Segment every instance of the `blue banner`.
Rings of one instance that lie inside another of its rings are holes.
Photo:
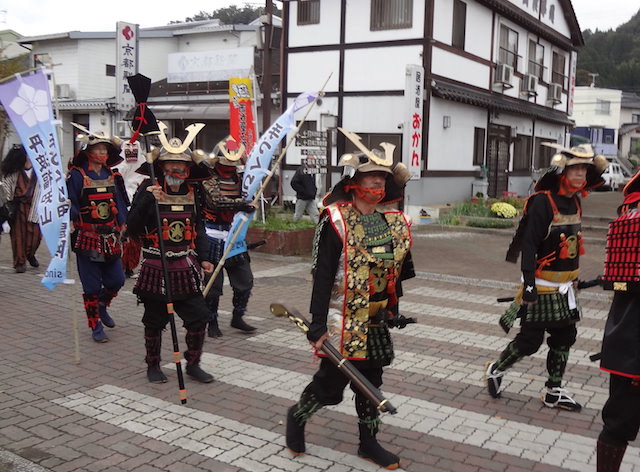
[[[242,183],[242,191],[243,201],[252,202],[256,193],[269,170],[271,162],[279,144],[295,126],[295,113],[315,100],[318,94],[307,92],[300,94],[282,115],[268,129],[255,144],[247,161]],[[254,213],[237,212],[234,217],[225,246],[225,250],[243,220],[247,220],[241,233],[237,235],[232,248],[227,255],[228,258],[247,251],[245,236]]]
[[[13,81],[0,85],[0,100],[20,138],[34,169],[40,188],[40,199],[38,203],[38,213],[39,223],[43,237],[52,257],[41,283],[50,290],[66,280],[66,275],[69,246],[69,215],[70,205],[68,201],[66,182],[62,169],[60,151],[51,104],[48,80],[44,71],[40,70],[30,75],[18,76]]]

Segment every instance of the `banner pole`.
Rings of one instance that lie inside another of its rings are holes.
[[[307,118],[310,112],[316,104],[318,99],[324,95],[324,89],[333,74],[329,75],[316,97],[311,103],[299,124],[292,129],[293,135],[287,142],[284,148],[281,152],[279,156],[266,174],[266,177],[257,191],[253,199],[252,204],[256,206],[271,178],[273,174],[273,169],[277,169],[290,146],[299,132],[300,128]],[[213,273],[210,278],[203,291],[203,296],[206,297],[212,286],[218,274],[219,274],[234,243],[248,221],[246,216],[242,220],[233,236],[225,246],[225,250]]]

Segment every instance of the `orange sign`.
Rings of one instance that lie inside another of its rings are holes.
[[[245,145],[247,158],[250,153],[256,141],[256,126],[253,111],[253,90],[251,78],[229,78],[229,85],[230,109],[230,134],[237,142]]]

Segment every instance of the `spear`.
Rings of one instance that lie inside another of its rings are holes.
[[[152,184],[156,184],[154,161],[148,141],[148,136],[160,133],[155,116],[148,107],[147,101],[152,80],[140,73],[127,77],[128,83],[137,103],[135,114],[132,122],[135,130],[130,142],[134,142],[140,134],[144,137],[146,151],[145,155],[149,169],[149,173]],[[179,390],[179,396],[181,404],[187,404],[187,397],[181,362],[181,353],[179,348],[174,312],[172,293],[167,262],[161,230],[162,226],[158,203],[154,197],[154,210],[158,235],[158,240],[166,297],[166,307],[169,319]]]
[[[236,240],[249,220],[247,216],[243,215],[242,219],[235,232],[225,244],[225,250],[206,286],[203,291],[205,298],[213,284],[224,264],[229,253],[233,247]],[[324,96],[324,90],[332,74],[330,74],[315,98],[311,103],[306,112],[303,118],[298,125],[293,130],[293,135],[289,140],[277,159],[272,165],[271,169],[277,168],[280,164],[292,142],[294,141],[302,125],[306,120],[308,116],[320,97]],[[252,205],[257,205],[264,191],[271,179],[273,173],[271,170],[266,173],[266,177],[257,191],[252,201]]]

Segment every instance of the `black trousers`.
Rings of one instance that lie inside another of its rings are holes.
[[[610,378],[609,397],[603,408],[602,415],[604,426],[599,436],[599,440],[605,443],[619,447],[625,446],[630,442],[635,440],[638,434],[640,426],[640,385],[634,385],[632,379],[614,374],[610,374]]]
[[[199,294],[184,300],[178,300],[173,302],[175,313],[182,319],[184,327],[189,331],[200,331],[204,330],[208,319],[208,312],[203,295]],[[147,298],[142,299],[145,308],[142,320],[145,327],[160,330],[164,329],[169,321],[166,302]]]
[[[337,405],[342,401],[345,388],[350,382],[343,372],[338,369],[331,361],[326,358],[322,358],[319,368],[308,387],[322,405]],[[368,361],[351,361],[354,366],[359,371],[378,389],[382,384],[382,379],[383,367],[372,367]],[[351,383],[351,389],[355,393],[357,398],[364,395]]]
[[[573,323],[560,327],[548,327],[531,325],[530,323],[524,323],[520,331],[514,339],[519,351],[523,355],[531,355],[537,352],[543,343],[545,332],[550,333],[546,344],[552,349],[557,349],[568,348],[575,344],[577,333],[576,325]]]

